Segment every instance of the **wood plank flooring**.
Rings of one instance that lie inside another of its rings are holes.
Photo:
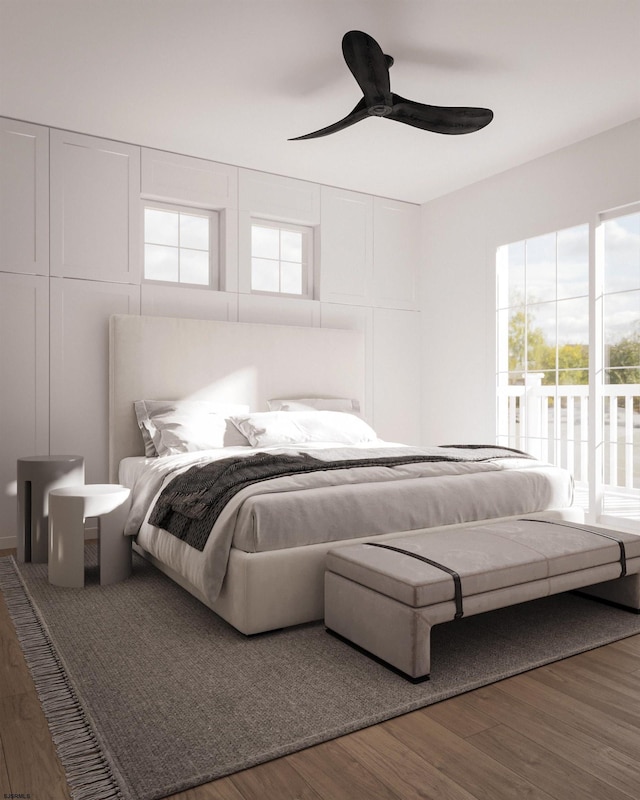
[[[640,635],[538,669],[172,796],[171,800],[407,800],[417,798],[454,800],[636,800],[640,797]],[[69,791],[3,600],[0,593],[0,798],[11,794],[30,795],[30,800],[71,800]]]

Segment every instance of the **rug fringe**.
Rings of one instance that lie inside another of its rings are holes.
[[[13,622],[58,754],[66,775],[72,797],[76,800],[124,800],[109,764],[104,756],[100,745],[62,665],[46,630],[40,620],[18,573],[12,557],[0,559],[0,584],[10,616]]]

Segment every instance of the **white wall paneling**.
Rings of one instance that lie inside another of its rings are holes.
[[[418,301],[417,292],[417,277],[420,260],[420,207],[412,204],[375,197],[373,201],[373,280],[372,289],[374,305],[390,308],[409,309],[416,309]]]
[[[238,174],[237,167],[197,158],[146,148],[141,149],[141,192],[143,196],[158,200],[215,210],[222,208],[236,208],[238,192],[237,186]]]
[[[84,455],[87,483],[108,482],[108,321],[111,314],[140,314],[140,287],[121,284],[82,280],[51,278],[51,289],[50,440],[52,451]],[[161,365],[145,365],[150,369],[161,369]]]
[[[253,294],[238,294],[238,321],[272,324],[279,324],[310,327],[320,327],[320,305],[318,301],[284,297]]]
[[[140,149],[134,146],[58,130],[51,130],[51,274],[62,277],[84,278],[125,283],[139,283],[142,250],[140,200]]]
[[[220,209],[220,230],[219,243],[220,283],[219,290],[229,292],[238,292],[239,278],[239,246],[238,211],[234,208]]]
[[[165,286],[157,284],[143,283],[141,287],[141,311],[142,315],[177,317],[196,319],[207,319],[225,321],[238,321],[238,295],[234,293],[228,293],[188,287]]]
[[[251,212],[246,210],[240,209],[237,214],[238,220],[238,254],[237,289],[240,293],[247,294],[251,293]]]
[[[0,270],[32,274],[49,275],[49,129],[41,126],[0,118]]]
[[[313,226],[320,223],[320,185],[305,181],[242,168],[239,171],[239,208],[248,211],[254,215],[276,220]]]
[[[321,219],[320,238],[321,266],[319,298],[324,301],[366,305],[370,304],[373,263],[373,198],[367,195],[323,186],[321,190]]]
[[[365,338],[365,397],[360,399],[362,403],[361,414],[373,424],[373,309],[369,307],[330,303],[320,303],[320,315],[321,327],[363,331]]]
[[[17,514],[15,488],[17,458],[49,453],[49,281],[48,277],[13,274],[0,272],[0,403],[0,439],[2,443],[0,465],[0,548],[12,546],[15,534]]]
[[[420,317],[419,312],[385,309],[373,309],[373,421],[376,432],[383,439],[410,444],[419,444],[421,440],[420,418],[421,404],[420,341],[421,340]]]

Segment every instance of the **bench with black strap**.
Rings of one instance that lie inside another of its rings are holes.
[[[460,618],[464,616],[461,580],[459,574],[454,570],[433,560],[414,552],[397,547],[380,543],[368,542],[369,546],[377,547],[396,552],[416,559],[428,564],[441,570],[452,576],[454,584],[454,599],[456,608],[454,619]]]
[[[588,525],[573,523],[567,521],[537,520],[539,522],[552,525],[571,528],[602,537],[614,541],[619,545],[620,555],[619,559],[621,567],[621,573],[619,577],[623,577],[627,575],[626,558],[626,552],[625,541],[617,535],[613,535],[611,531],[604,531]],[[523,517],[521,521],[536,521],[536,520]]]
[[[431,670],[430,630],[436,624],[565,591],[579,589],[639,612],[640,606],[640,536],[559,520],[527,518],[495,523],[431,532],[427,530],[331,550],[327,557],[325,580],[325,624],[329,630],[397,669],[414,681],[427,679]]]

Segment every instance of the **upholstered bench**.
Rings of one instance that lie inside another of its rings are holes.
[[[391,540],[338,547],[327,554],[325,581],[325,624],[328,630],[366,650],[414,680],[425,680],[430,674],[430,632],[433,625],[569,590],[584,589],[593,595],[640,611],[640,536],[566,522],[521,519],[440,532],[417,531]]]

